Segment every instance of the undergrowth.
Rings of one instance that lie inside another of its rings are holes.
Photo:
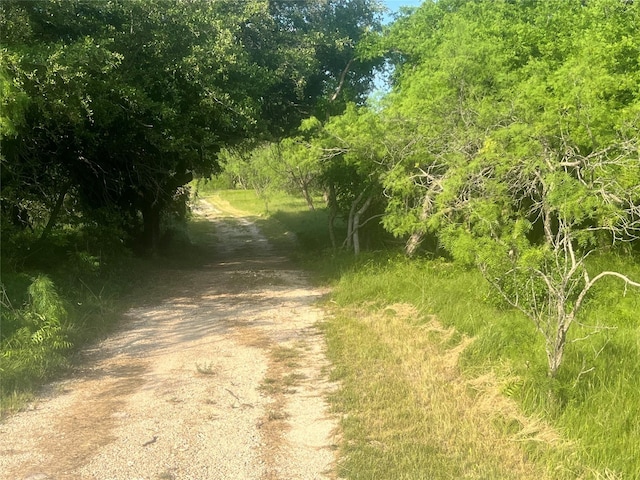
[[[66,353],[72,345],[69,339],[71,326],[65,306],[50,278],[44,275],[38,275],[27,288],[28,300],[22,308],[14,308],[3,285],[0,291],[1,296],[2,335],[0,362],[0,372],[4,389],[14,392],[35,379],[42,380],[50,372],[66,364]]]
[[[0,276],[0,417],[17,411],[34,396],[41,385],[65,373],[72,364],[74,354],[86,344],[101,339],[117,325],[122,313],[140,294],[149,295],[148,287],[167,268],[192,267],[196,262],[192,259],[201,255],[197,248],[173,248],[169,245],[155,256],[143,257],[134,255],[122,242],[121,233],[95,225],[76,227],[67,225],[53,231],[46,240],[39,239],[38,232],[25,231],[20,236],[20,241],[3,242]]]

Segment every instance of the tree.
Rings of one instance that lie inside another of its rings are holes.
[[[519,164],[504,165],[501,161],[481,160],[465,171],[465,179],[448,202],[441,205],[442,216],[446,217],[441,239],[456,258],[476,263],[487,279],[509,304],[523,312],[535,325],[544,338],[550,376],[555,376],[562,362],[570,328],[576,320],[591,288],[604,277],[616,277],[629,286],[640,287],[639,283],[616,271],[592,271],[587,258],[607,243],[640,239],[640,152],[636,143],[624,143],[584,156],[573,154],[570,160],[551,157],[535,166]],[[535,221],[540,221],[543,229],[542,238],[533,231]],[[452,187],[451,183],[445,183],[445,188]]]
[[[51,213],[44,223],[53,226],[60,202],[73,195],[85,219],[98,209],[111,209],[132,230],[141,230],[145,245],[154,249],[158,242],[161,215],[174,205],[184,204],[180,191],[194,174],[207,176],[217,170],[217,151],[252,137],[280,136],[292,130],[332,90],[361,92],[368,83],[366,68],[354,61],[348,70],[338,59],[352,55],[357,38],[375,23],[375,7],[370,0],[322,2],[273,2],[254,0],[244,2],[166,1],[97,2],[77,0],[68,2],[39,0],[2,2],[3,90],[15,99],[2,98],[9,109],[3,117],[3,204],[32,205],[26,196],[46,205]]]
[[[316,139],[322,152],[321,162],[323,170],[322,180],[326,187],[330,211],[330,237],[334,239],[332,222],[339,213],[347,221],[347,233],[344,243],[347,249],[352,249],[356,255],[360,253],[360,234],[362,227],[372,221],[380,219],[385,201],[382,190],[381,177],[384,170],[384,165],[389,152],[381,139],[386,138],[383,124],[375,113],[367,108],[350,104],[342,115],[332,117],[325,125]],[[361,220],[365,214],[374,210],[366,219]]]
[[[301,193],[310,210],[315,210],[312,191],[318,187],[321,170],[320,161],[321,153],[317,145],[312,142],[312,136],[321,124],[313,117],[302,124],[301,129],[307,135],[286,138],[277,147],[277,161],[274,166],[281,177],[286,179],[286,189],[290,191],[297,191]]]
[[[386,191],[390,194],[385,225],[395,233],[409,235],[408,254],[424,232],[436,233],[444,247],[458,260],[477,265],[505,300],[528,316],[545,339],[550,376],[557,375],[571,328],[594,284],[605,277],[616,277],[631,287],[639,284],[619,272],[593,271],[588,258],[608,245],[637,241],[640,230],[640,166],[637,139],[640,99],[633,85],[638,85],[638,4],[608,0],[586,2],[427,2],[411,16],[402,19],[388,37],[398,63],[395,89],[389,98],[385,116],[403,118],[419,142],[415,153],[396,163],[385,179]]]
[[[230,178],[232,185],[239,186],[244,189],[253,189],[258,197],[264,202],[266,212],[269,212],[269,203],[274,192],[281,191],[285,181],[276,166],[280,160],[279,145],[271,143],[261,143],[257,145],[253,144],[242,145],[232,149],[224,149],[219,156],[223,174]]]

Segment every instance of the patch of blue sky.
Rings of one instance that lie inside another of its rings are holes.
[[[390,77],[392,73],[391,67],[388,64],[385,68],[377,72],[374,79],[374,83],[372,91],[369,97],[369,104],[376,104],[384,95],[390,91]],[[419,7],[423,2],[423,0],[382,0],[382,4],[389,10],[383,15],[383,22],[386,24],[391,23],[402,7]]]
[[[421,5],[424,0],[382,0],[382,4],[390,10],[384,17],[384,22],[387,23],[393,21],[394,15],[398,13],[401,7],[417,7]]]

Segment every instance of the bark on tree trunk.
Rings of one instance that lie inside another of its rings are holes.
[[[562,330],[557,332],[557,336],[554,340],[552,344],[548,346],[547,352],[549,371],[549,377],[555,378],[563,359],[563,356],[566,344],[566,331]]]
[[[347,231],[347,236],[345,242],[346,247],[349,251],[352,247],[353,237],[356,226],[354,220],[356,214],[357,208],[361,200],[364,195],[364,190],[358,196],[352,203],[350,209],[348,220]]]
[[[424,231],[416,229],[411,235],[408,240],[405,247],[405,254],[410,257],[412,257],[421,243],[424,238]],[[431,211],[432,203],[431,192],[427,192],[423,200],[422,205],[421,212],[419,218],[420,222],[424,222],[428,217]]]
[[[359,238],[360,218],[363,213],[364,214],[370,205],[372,200],[372,196],[369,196],[363,205],[356,213],[353,220],[354,224],[353,238],[354,254],[357,256],[360,252],[360,243]]]
[[[315,211],[315,208],[314,204],[313,199],[309,191],[308,185],[302,185],[301,187],[303,195],[304,198],[308,206],[311,211]]]
[[[405,254],[409,257],[413,257],[417,249],[422,242],[425,233],[419,232],[415,232],[411,234],[405,245]]]

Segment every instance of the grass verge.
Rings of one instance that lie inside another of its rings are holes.
[[[416,261],[394,258],[369,262],[344,275],[335,287],[333,300],[341,313],[358,306],[360,313],[347,316],[365,331],[373,328],[367,321],[394,304],[409,305],[416,310],[410,318],[413,325],[428,325],[431,318],[436,318],[447,329],[454,329],[444,345],[453,348],[467,338],[474,338],[462,351],[457,364],[469,391],[479,390],[482,404],[490,397],[493,411],[484,413],[498,431],[503,430],[510,434],[495,446],[495,452],[517,444],[529,459],[543,465],[548,478],[632,479],[640,469],[637,453],[640,437],[634,418],[638,418],[640,404],[634,375],[638,375],[638,326],[629,324],[630,317],[637,307],[638,295],[627,294],[614,304],[604,298],[593,302],[583,318],[586,323],[594,323],[596,318],[615,329],[573,343],[558,378],[548,379],[542,342],[530,322],[516,312],[495,307],[488,288],[478,272],[464,270],[446,262]],[[346,333],[338,333],[333,362],[351,371],[351,361],[345,352],[359,347],[351,342]],[[345,320],[343,315],[330,322],[327,332],[340,331]],[[521,412],[502,415],[503,404],[509,399]],[[403,341],[416,342],[425,334],[419,327]],[[463,397],[454,394],[446,403],[454,410]],[[395,338],[402,329],[396,325],[383,334]],[[580,327],[572,333],[572,341],[581,338],[586,333]],[[411,360],[411,353],[405,353],[397,359],[398,364]],[[544,425],[544,432],[556,431],[557,439],[547,433],[541,436],[535,432]],[[363,370],[353,366],[358,383],[363,379]],[[474,473],[468,478],[510,478],[478,475]],[[361,339],[363,334],[349,333]],[[426,345],[416,352],[426,351]],[[457,478],[444,476],[431,478]]]
[[[515,404],[500,395],[496,380],[489,375],[471,380],[464,378],[458,368],[459,355],[471,340],[466,337],[455,339],[454,329],[445,329],[434,318],[427,323],[417,322],[418,314],[404,303],[379,310],[345,309],[325,326],[331,356],[337,366],[334,374],[343,386],[333,400],[337,409],[343,413],[344,440],[340,475],[350,479],[440,479],[463,478],[492,479],[525,479],[544,478],[544,468],[529,458],[532,449],[523,448],[523,442],[535,444],[537,449],[561,448],[559,436],[544,422],[532,420],[521,414]]]

